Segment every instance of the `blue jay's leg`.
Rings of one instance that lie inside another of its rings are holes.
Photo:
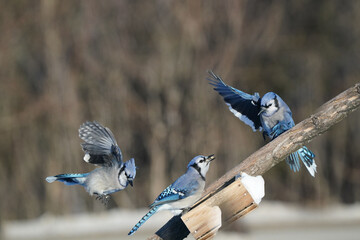
[[[157,209],[161,206],[156,206],[154,207],[144,216],[143,217],[131,230],[128,234],[129,235],[131,235],[135,233],[149,218],[159,210]]]
[[[46,182],[47,181],[50,183],[57,181],[63,182],[67,185],[77,185],[75,184],[83,185],[86,179],[86,176],[90,173],[85,173],[83,174],[61,174],[54,176],[50,176],[46,178]]]
[[[266,141],[266,136],[270,137],[269,136],[268,133],[265,131],[262,132],[262,133],[264,141]]]
[[[311,175],[312,176],[314,177],[316,172],[316,168],[317,166],[314,159],[315,158],[315,154],[311,152],[308,148],[304,146],[297,151],[293,153],[290,154],[286,159],[286,161],[294,172],[296,172],[300,170],[300,163],[299,159],[301,159],[307,169]]]
[[[96,193],[93,193],[97,195],[96,200],[100,200],[105,206],[107,206],[110,199],[111,199],[111,195],[109,195],[115,192],[120,191],[120,189],[113,189],[111,190],[103,191],[103,193],[101,194],[94,192]]]
[[[96,198],[96,200],[100,200],[105,206],[107,206],[109,201],[111,198],[111,196],[109,195],[104,194],[102,195],[97,193],[93,193],[97,195]]]

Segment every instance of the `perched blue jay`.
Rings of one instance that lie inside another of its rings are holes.
[[[82,185],[90,195],[94,194],[105,203],[109,200],[109,194],[122,190],[130,184],[132,187],[136,172],[135,162],[133,158],[124,163],[122,161],[122,154],[112,133],[109,129],[94,121],[95,122],[87,122],[81,125],[79,129],[79,137],[85,142],[81,144],[84,153],[85,151],[84,161],[92,164],[99,165],[102,166],[88,173],[68,174],[62,174],[54,176],[50,176],[45,179],[50,183],[56,181],[64,182],[67,185]]]
[[[205,186],[205,176],[209,168],[210,162],[215,159],[214,155],[206,156],[199,155],[191,160],[187,167],[187,172],[179,178],[162,192],[150,206],[150,210],[131,230],[127,235],[132,235],[154,214],[159,211],[164,210],[170,210],[176,215],[181,214],[183,210],[190,207],[200,198]]]
[[[251,95],[234,88],[224,83],[220,77],[209,71],[211,78],[208,78],[210,84],[214,86],[216,91],[223,97],[231,112],[242,121],[253,129],[253,131],[263,131],[263,136],[267,135],[272,140],[274,139],[284,132],[295,126],[292,116],[292,112],[285,102],[276,94],[272,92],[267,92],[261,99],[258,93]],[[315,155],[306,147],[304,146],[290,155],[286,159],[286,161],[292,170],[296,172],[300,170],[300,164],[299,160],[300,158],[310,173],[314,178],[317,166],[314,159]]]

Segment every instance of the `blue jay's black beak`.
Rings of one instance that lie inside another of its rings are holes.
[[[258,114],[258,116],[263,112],[266,110],[263,108],[262,107]]]
[[[132,180],[128,180],[128,182],[131,186],[132,188],[133,186],[133,181]]]
[[[214,154],[212,154],[206,157],[207,162],[208,160],[209,162],[214,160],[215,158]]]

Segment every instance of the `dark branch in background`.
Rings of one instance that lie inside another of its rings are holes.
[[[245,172],[251,175],[262,175],[274,166],[284,160],[284,158],[326,131],[332,126],[344,119],[350,113],[356,110],[360,104],[360,83],[356,84],[321,106],[316,113],[312,115],[295,126],[251,155],[246,159],[229,171],[219,179],[207,188],[202,198],[199,203],[213,196],[217,191],[221,187],[235,176],[241,172]],[[190,233],[179,216],[174,217],[152,236],[148,239],[183,239]]]

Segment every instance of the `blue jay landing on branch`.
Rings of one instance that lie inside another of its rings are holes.
[[[210,162],[215,159],[214,155],[206,156],[199,155],[191,160],[187,167],[187,172],[179,178],[162,192],[150,206],[150,210],[131,230],[127,235],[132,235],[154,214],[159,211],[164,210],[170,210],[176,215],[181,214],[183,210],[189,208],[200,198],[205,186],[205,176],[209,168]]]
[[[64,182],[67,185],[82,185],[90,195],[96,194],[98,199],[102,200],[106,204],[110,197],[109,194],[125,189],[129,183],[132,187],[136,172],[135,162],[133,158],[124,163],[122,161],[122,154],[112,133],[109,129],[94,121],[95,122],[87,122],[81,125],[79,129],[79,137],[85,142],[81,144],[84,153],[85,151],[84,161],[93,164],[102,166],[88,173],[64,174],[46,177],[46,180],[50,183],[56,181]]]
[[[285,102],[276,94],[272,92],[267,92],[261,99],[258,93],[251,95],[234,88],[225,84],[220,77],[209,71],[211,78],[208,78],[209,83],[215,87],[214,89],[223,97],[231,112],[242,121],[253,129],[253,131],[263,131],[263,137],[267,136],[272,140],[291,128],[295,125],[292,116],[292,112]],[[290,155],[286,159],[286,161],[292,170],[296,172],[300,170],[300,164],[299,160],[300,158],[313,178],[314,178],[317,166],[314,159],[315,155],[306,147],[304,146]]]

